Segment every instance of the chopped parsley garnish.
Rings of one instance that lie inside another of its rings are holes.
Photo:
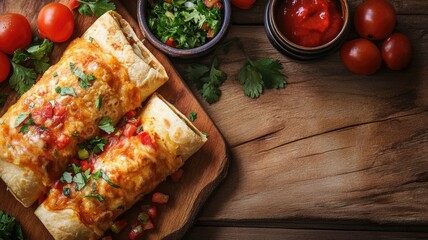
[[[16,121],[14,126],[15,128],[17,127],[26,120],[29,116],[29,114],[27,113],[19,113],[19,114]]]
[[[58,153],[56,149],[54,149],[53,151],[53,155],[56,159],[58,157]]]
[[[98,126],[99,128],[108,134],[109,134],[115,131],[114,128],[112,119],[108,117],[102,117],[99,121]]]
[[[10,86],[21,95],[31,88],[34,84],[36,80],[38,74],[44,73],[49,67],[49,55],[53,48],[53,43],[47,39],[42,42],[36,40],[28,49],[24,51],[19,49],[15,51],[12,60],[12,69],[13,73],[9,80]],[[28,62],[30,64],[28,67]]]
[[[191,112],[189,118],[190,121],[193,122],[197,119],[197,113],[195,112]]]
[[[15,218],[7,214],[1,210],[0,211],[0,239],[9,240],[22,240],[24,239],[22,230],[21,226]]]
[[[99,110],[101,109],[103,96],[100,94],[97,99],[95,105],[98,111]]]
[[[71,169],[74,173],[75,174],[79,173],[80,171],[81,173],[81,167],[80,167],[73,163],[72,165],[71,163]]]
[[[5,104],[7,100],[8,96],[7,94],[0,94],[0,108],[2,108]]]
[[[76,174],[73,178],[73,182],[76,183],[76,190],[78,191],[84,188],[88,182],[89,181],[90,173],[90,169],[87,169],[84,173],[80,172]]]
[[[72,183],[73,179],[73,178],[71,173],[66,171],[67,172],[64,172],[60,179],[61,182],[64,183]]]
[[[63,192],[64,196],[69,197],[70,197],[71,193],[71,189],[68,187],[64,187]]]
[[[25,113],[20,113],[18,116],[14,126],[15,128],[19,126],[23,123],[24,123],[21,128],[20,127],[19,133],[27,133],[28,131],[28,126],[33,125],[34,125],[34,122],[32,118],[31,114]]]
[[[105,172],[101,170],[101,177],[110,185],[115,188],[119,188],[121,187],[112,182],[109,178],[105,173]]]
[[[89,198],[87,197],[96,198],[101,202],[105,201],[105,198],[101,195],[97,193],[92,193],[94,194],[88,194],[82,197],[85,198]]]
[[[94,38],[90,36],[89,39],[90,42],[92,43],[94,39]]]
[[[209,134],[203,131],[200,131],[204,136],[208,138],[209,136]]]
[[[43,131],[46,131],[48,129],[43,125],[39,128]]]
[[[97,186],[95,182],[93,182],[91,186],[92,190],[92,192],[96,192]]]
[[[167,4],[164,0],[156,0],[151,2],[150,1],[149,10],[148,25],[158,39],[161,41],[177,48],[186,49],[190,49],[201,46],[206,43],[208,39],[214,37],[220,29],[222,22],[222,11],[216,6],[209,8],[204,4],[204,1],[192,0],[174,0]]]
[[[94,180],[98,180],[101,176],[101,170],[99,170],[94,173],[92,173],[92,177]]]
[[[75,131],[76,132],[74,132],[70,135],[73,137],[80,137],[80,134],[79,133]]]
[[[108,143],[108,139],[104,138],[99,138],[98,136],[94,138],[78,144],[78,147],[81,149],[85,149],[95,154],[98,154],[104,151],[104,146]]]
[[[73,88],[71,87],[65,87],[67,86],[62,87],[62,88],[58,86],[58,87],[55,88],[55,91],[62,96],[71,95],[69,96],[77,97],[77,96]]]
[[[115,4],[111,2],[109,1],[111,0],[79,0],[80,4],[79,9],[78,7],[78,12],[83,15],[84,14],[88,16],[93,16],[94,13],[96,16],[100,16],[106,12],[110,10],[115,10],[116,8]]]
[[[54,72],[53,77],[57,77],[58,75],[58,73],[56,72]]]
[[[87,75],[72,63],[70,61],[70,68],[72,73],[77,76],[80,83],[80,86],[85,89],[88,89],[89,86],[91,86],[90,80],[91,81],[97,80],[96,79],[92,72],[90,75]]]

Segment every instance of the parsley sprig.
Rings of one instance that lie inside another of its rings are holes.
[[[77,0],[81,3],[78,9],[78,12],[83,15],[84,14],[88,16],[92,16],[95,14],[96,16],[100,16],[106,12],[110,10],[115,10],[116,8],[115,4],[110,2],[110,0],[97,0],[93,1]]]
[[[23,232],[21,226],[18,222],[15,217],[9,215],[1,210],[0,211],[0,239],[9,240],[7,239],[22,240],[24,239]]]
[[[13,73],[9,80],[10,86],[21,95],[30,89],[35,82],[38,74],[44,73],[49,67],[48,60],[49,62],[49,55],[53,48],[53,43],[47,39],[42,42],[36,39],[29,48],[24,51],[20,49],[15,51],[11,62]]]
[[[71,62],[69,63],[71,71],[71,72],[78,77],[78,81],[81,83],[79,84],[83,89],[87,90],[90,85],[91,87],[91,81],[97,80],[96,79],[92,72],[90,75],[87,75]]]
[[[243,46],[239,39],[235,38],[223,44],[214,51],[214,55],[209,66],[197,63],[187,67],[184,75],[186,79],[194,84],[206,101],[210,104],[217,102],[221,94],[220,85],[227,79],[227,75],[218,68],[217,51],[222,48],[226,54],[231,46],[235,43],[244,55],[246,60],[244,66],[240,69],[237,77],[239,81],[243,86],[243,90],[245,95],[251,98],[256,98],[260,97],[264,90],[273,88],[280,89],[285,87],[286,83],[285,76],[281,72],[283,67],[280,61],[269,58],[265,58],[254,60],[247,55]]]

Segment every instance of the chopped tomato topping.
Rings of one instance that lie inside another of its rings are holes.
[[[144,230],[147,230],[154,229],[154,227],[153,223],[150,219],[148,220],[147,221],[144,225]]]
[[[165,0],[166,3],[171,3],[172,0]]]
[[[38,198],[38,203],[39,205],[42,204],[47,197],[47,194],[43,192],[43,193],[40,194]]]
[[[75,164],[76,166],[80,166],[80,163],[78,159],[74,158],[70,161],[70,164]]]
[[[120,220],[118,220],[112,223],[114,224],[111,225],[111,229],[115,234],[116,232],[116,234],[120,232],[124,229],[127,224],[127,221],[124,219]]]
[[[137,114],[138,113],[134,110],[130,110],[132,111],[127,112],[125,115],[127,119],[135,118]]]
[[[210,28],[206,22],[204,22],[201,28],[203,30],[209,30]]]
[[[41,111],[41,114],[44,119],[51,118],[53,117],[53,108],[51,104],[49,103],[47,103],[47,105],[46,103]]]
[[[214,7],[218,8],[220,10],[224,9],[223,8],[223,4],[220,2],[218,2],[214,4]]]
[[[165,194],[159,192],[155,192],[152,196],[152,202],[158,203],[160,204],[164,204],[168,202],[169,200],[169,196]]]
[[[169,46],[174,48],[177,47],[177,42],[171,37],[170,37],[166,40],[165,44]]]
[[[130,240],[134,240],[142,236],[144,231],[144,229],[142,225],[137,225],[136,227],[132,228],[132,229],[129,234],[128,236]]]
[[[157,148],[157,146],[155,142],[153,142],[150,136],[150,135],[147,134],[147,132],[142,132],[137,135],[143,145],[146,145],[151,147],[155,149]]]
[[[203,1],[206,6],[206,7],[211,8],[220,0],[203,0]]]
[[[57,180],[54,185],[54,187],[55,189],[62,190],[65,184],[63,183],[59,180]]]
[[[156,206],[150,206],[147,211],[149,216],[151,217],[149,218],[155,219],[157,216],[157,211]]]
[[[67,146],[70,141],[70,137],[68,135],[61,133],[57,139],[56,141],[56,145],[61,149]]]
[[[125,137],[129,137],[133,136],[137,128],[137,126],[128,123],[128,125],[127,123],[123,132],[123,134]]]
[[[178,169],[177,171],[172,174],[171,173],[171,178],[173,182],[179,182],[183,175],[184,171],[183,169]]]
[[[54,115],[57,116],[63,116],[65,113],[66,107],[60,104],[55,104],[55,107],[53,109],[54,111]]]
[[[72,10],[78,8],[80,6],[80,2],[77,0],[69,0],[69,8]]]
[[[87,161],[80,161],[80,164],[82,172],[84,172],[89,169],[91,169],[90,173],[91,171],[91,174],[94,170],[94,166]]]
[[[214,31],[210,28],[207,33],[207,38],[213,38],[215,35]]]

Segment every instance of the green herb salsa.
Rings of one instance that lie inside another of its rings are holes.
[[[214,37],[220,29],[222,22],[222,12],[223,4],[218,0],[156,0],[150,3],[150,7],[148,17],[148,23],[149,27],[157,38],[161,41],[172,47],[183,49],[191,49],[201,46]]]

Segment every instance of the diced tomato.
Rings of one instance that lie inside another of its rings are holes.
[[[214,31],[210,28],[207,33],[207,38],[213,38],[215,35]]]
[[[53,117],[53,108],[51,104],[49,103],[47,103],[47,105],[46,103],[41,111],[41,114],[44,119],[51,118]]]
[[[74,158],[70,160],[70,164],[75,164],[76,166],[80,166],[80,163],[78,159]]]
[[[137,126],[138,124],[138,120],[135,118],[130,118],[132,119],[128,119],[127,122],[127,123]]]
[[[171,47],[175,48],[177,46],[177,42],[171,37],[170,37],[166,40],[165,44]]]
[[[170,4],[172,1],[173,0],[165,0],[165,2]]]
[[[160,204],[164,204],[168,202],[169,200],[169,196],[165,194],[159,192],[155,192],[152,196],[152,202]]]
[[[210,28],[206,22],[204,22],[201,28],[203,30],[209,30]]]
[[[123,132],[123,134],[125,137],[129,137],[133,136],[137,128],[138,127],[132,124],[127,123]]]
[[[114,224],[111,225],[111,229],[115,234],[116,232],[116,234],[120,232],[124,229],[127,224],[127,221],[124,219],[120,219],[122,220],[118,220],[112,223]]]
[[[63,116],[65,113],[66,107],[60,104],[56,103],[54,109],[53,107],[54,113],[54,115],[57,116]]]
[[[77,0],[69,0],[69,8],[72,10],[78,8],[80,6],[80,2]]]
[[[67,146],[70,141],[70,137],[68,135],[61,133],[57,139],[56,141],[56,145],[61,149]]]
[[[183,175],[184,171],[183,169],[178,169],[177,171],[172,174],[171,173],[171,178],[173,182],[179,182]]]
[[[157,148],[157,146],[155,142],[153,142],[150,136],[150,135],[147,134],[147,132],[142,132],[137,135],[143,145],[146,145],[151,147],[155,149]]]
[[[119,140],[119,138],[113,135],[114,136],[110,136],[108,139],[108,144],[104,146],[104,151],[108,151],[108,149],[109,149],[116,145]]]
[[[43,192],[43,193],[40,194],[38,198],[38,203],[39,205],[42,204],[47,197],[47,194]]]
[[[129,234],[128,237],[130,240],[134,240],[142,236],[144,231],[144,229],[142,225],[137,225],[136,227],[132,228],[132,229]]]
[[[206,7],[211,8],[220,0],[203,0],[203,1],[206,6]]]
[[[223,4],[220,2],[218,2],[214,4],[214,7],[218,8],[220,10],[224,9],[223,8]]]
[[[100,239],[102,240],[112,240],[112,237],[110,236],[104,236],[104,237]]]
[[[151,217],[149,218],[155,219],[157,216],[157,210],[155,206],[150,206],[147,211],[149,216]]]
[[[42,112],[40,111],[36,111],[32,113],[32,118],[35,124],[38,125],[42,125],[44,123],[45,119],[42,115]]]
[[[94,169],[94,166],[87,161],[80,161],[81,171],[84,172],[88,169],[92,169],[91,170],[90,172],[92,173]]]
[[[154,227],[153,222],[149,219],[144,225],[144,230],[147,230],[154,229]]]
[[[130,110],[132,111],[127,112],[125,115],[127,119],[135,118],[137,114],[138,113],[134,110]]]
[[[62,190],[65,184],[63,183],[59,180],[57,180],[54,185],[54,187],[55,189]]]

